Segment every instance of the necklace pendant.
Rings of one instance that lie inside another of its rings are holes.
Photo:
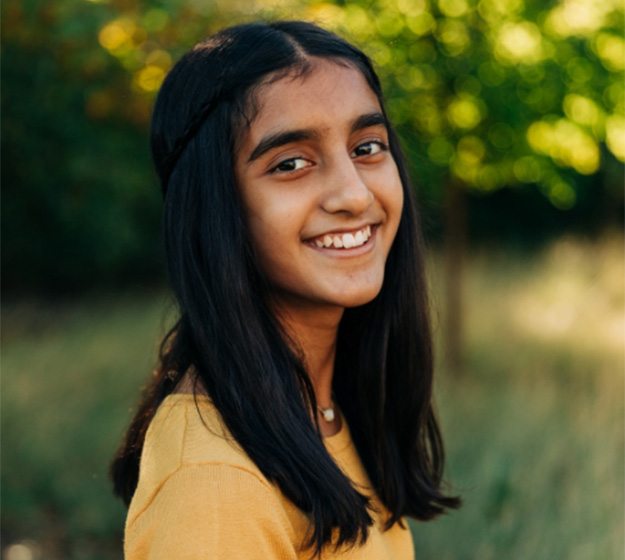
[[[334,408],[327,408],[325,409],[321,409],[322,414],[325,421],[328,422],[333,422],[335,418]]]

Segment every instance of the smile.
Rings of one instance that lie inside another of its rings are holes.
[[[309,242],[320,248],[345,249],[349,249],[359,247],[367,243],[372,234],[372,230],[370,224],[362,228],[351,232],[337,233],[336,234],[330,233],[311,239]]]

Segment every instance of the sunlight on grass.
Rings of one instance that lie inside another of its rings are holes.
[[[622,237],[615,235],[598,242],[569,239],[558,240],[538,254],[523,257],[502,253],[477,254],[470,258],[465,289],[466,330],[468,371],[460,378],[443,373],[438,386],[440,410],[449,453],[449,478],[466,502],[462,509],[431,524],[413,524],[417,558],[461,559],[581,559],[618,558],[624,542],[623,467],[625,456],[623,436],[624,346],[623,319],[624,302]],[[435,302],[442,302],[440,261],[434,259]]]
[[[589,352],[622,354],[625,337],[625,326],[623,284],[625,274],[622,252],[619,259],[620,239],[612,238],[603,245],[584,244],[568,239],[555,243],[536,264],[545,274],[532,278],[517,291],[514,302],[509,306],[513,321],[518,328],[547,341],[567,341]]]

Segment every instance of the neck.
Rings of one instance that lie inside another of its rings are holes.
[[[289,306],[288,309],[282,308],[278,311],[278,315],[287,332],[303,352],[305,363],[319,405],[324,408],[332,405],[332,385],[338,328],[344,310],[338,307],[326,308],[309,308],[305,309]]]

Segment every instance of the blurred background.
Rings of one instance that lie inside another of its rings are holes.
[[[201,38],[225,25],[259,18],[294,17],[315,21],[355,42],[373,58],[383,79],[389,111],[402,137],[423,213],[437,350],[437,401],[448,450],[448,480],[465,501],[463,509],[431,523],[412,523],[417,559],[622,559],[624,540],[624,339],[623,162],[625,158],[624,8],[621,0],[377,0],[321,2],[310,0],[27,0],[2,2],[2,429],[2,558],[6,560],[120,559],[125,509],[112,495],[106,471],[143,386],[156,362],[157,343],[176,316],[167,288],[159,228],[161,198],[149,158],[147,132],[154,97],[172,62]]]

